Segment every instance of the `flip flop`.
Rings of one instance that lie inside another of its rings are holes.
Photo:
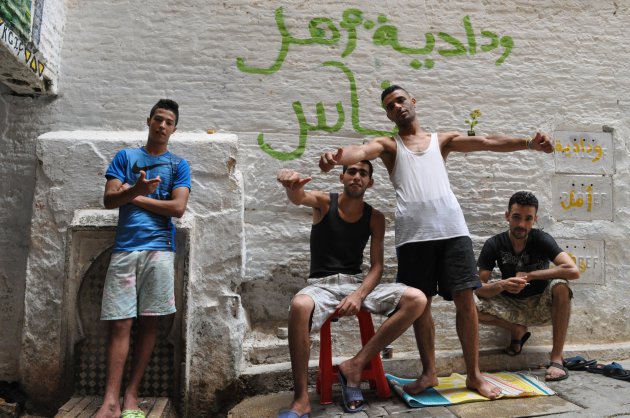
[[[341,385],[343,402],[343,408],[345,412],[352,413],[356,413],[361,411],[365,408],[365,404],[360,387],[351,387],[347,385],[347,380],[339,369],[339,380]],[[360,405],[353,409],[350,408],[350,404],[357,401],[361,401]]]
[[[587,360],[581,356],[574,356],[576,357],[571,357],[563,360],[563,364],[567,369],[577,371],[582,370],[586,370],[587,366],[595,365],[598,362],[595,360]]]
[[[510,345],[506,348],[504,349],[504,353],[509,355],[510,356],[515,356],[521,353],[524,345],[526,341],[530,338],[531,334],[530,332],[526,332],[520,340],[511,340],[511,341]],[[514,350],[513,346],[515,345],[517,344],[519,345],[519,349],[518,351]]]
[[[617,363],[613,362],[615,366],[608,369],[604,369],[604,374],[605,376],[614,378],[619,380],[630,381],[630,370],[625,370],[622,366]]]
[[[605,365],[603,364],[597,364],[589,366],[586,367],[586,371],[593,373],[600,374],[604,374],[607,372],[611,373],[611,370],[616,369],[624,370],[622,366],[615,362],[611,362],[613,363]]]
[[[554,362],[550,362],[547,367],[548,370],[551,367],[555,367],[564,371],[565,373],[564,375],[553,378],[547,378],[547,376],[545,376],[545,381],[559,381],[567,379],[569,375],[568,371],[570,371],[564,365]]]
[[[281,410],[278,415],[277,418],[310,418],[310,413],[307,413],[301,416],[295,411],[293,410]]]
[[[146,418],[145,413],[141,410],[123,410],[121,414],[121,418]]]

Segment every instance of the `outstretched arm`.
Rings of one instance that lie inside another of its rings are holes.
[[[302,205],[317,209],[322,209],[329,204],[328,194],[317,191],[305,191],[304,186],[313,179],[310,177],[302,177],[297,171],[289,169],[280,169],[277,174],[277,181],[281,183],[285,189],[287,196],[292,203],[296,205]]]
[[[339,148],[334,152],[326,152],[321,155],[319,163],[319,166],[322,171],[327,172],[331,170],[336,165],[351,165],[364,160],[372,160],[382,156],[385,151],[385,142],[388,138],[376,138],[366,144],[358,145],[349,145],[343,148]]]
[[[383,271],[384,259],[384,245],[385,219],[383,214],[377,210],[373,209],[370,225],[371,230],[370,249],[370,268],[361,285],[358,289],[343,299],[336,307],[340,315],[355,315],[361,308],[362,303],[371,291],[377,286],[381,279]]]
[[[456,132],[441,134],[440,143],[442,154],[445,159],[450,152],[469,152],[482,151],[509,152],[530,149],[547,153],[553,152],[553,145],[551,139],[545,134],[537,132],[533,138],[514,137],[506,135],[498,134],[483,136],[468,136],[462,135]]]

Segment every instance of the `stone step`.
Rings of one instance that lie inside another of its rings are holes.
[[[98,396],[73,396],[70,400],[63,405],[55,416],[55,418],[90,418],[94,417],[102,403],[102,397]],[[147,418],[177,418],[177,415],[170,399],[165,397],[145,397],[139,399],[139,406],[144,412]]]
[[[293,384],[290,361],[280,363],[253,365],[246,368],[239,378],[241,382],[245,397],[293,390]],[[497,371],[517,371],[537,369],[545,366],[549,361],[550,346],[532,346],[528,344],[520,355],[511,357],[503,353],[503,348],[481,349],[479,361],[481,370],[490,372]],[[595,359],[602,364],[617,359],[626,357],[630,351],[630,342],[623,343],[588,345],[573,345],[565,347],[564,358],[580,355],[589,359]],[[386,372],[397,376],[406,377],[418,376],[421,370],[418,352],[394,352],[392,359],[383,359],[383,366]],[[453,373],[467,374],[461,350],[442,351],[436,351],[436,364],[439,376],[444,376]],[[309,384],[313,386],[315,382],[318,362],[317,357],[311,356],[309,363]],[[333,357],[333,364],[338,364],[348,357]]]

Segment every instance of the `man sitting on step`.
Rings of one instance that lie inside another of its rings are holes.
[[[278,418],[309,418],[311,409],[308,394],[308,364],[310,353],[309,332],[316,332],[335,311],[341,316],[354,315],[362,308],[375,313],[389,316],[369,342],[352,358],[345,361],[338,366],[343,398],[343,408],[348,412],[359,412],[365,407],[360,388],[361,372],[375,355],[404,332],[422,313],[426,305],[426,297],[419,290],[397,283],[379,284],[383,270],[385,220],[384,215],[363,201],[364,192],[373,185],[372,173],[373,169],[370,161],[363,161],[344,167],[340,179],[344,190],[341,194],[316,191],[305,191],[304,186],[312,179],[287,168],[278,171],[277,180],[285,187],[288,198],[294,204],[312,207],[313,218],[310,240],[311,259],[309,285],[298,293],[291,302],[289,317],[289,345],[294,383],[294,399],[288,410],[280,411]],[[363,252],[370,237],[370,268],[364,278],[362,272]]]
[[[572,294],[567,281],[579,279],[579,272],[571,257],[561,249],[550,235],[538,229],[532,229],[537,220],[538,200],[531,192],[519,191],[510,198],[505,216],[509,227],[507,231],[494,236],[487,240],[483,247],[478,260],[479,274],[483,286],[475,291],[479,322],[503,328],[511,332],[511,343],[505,350],[506,354],[513,356],[520,354],[525,343],[531,335],[527,329],[528,325],[543,325],[551,322],[553,326],[553,345],[545,380],[550,381],[562,380],[568,378],[568,370],[563,364],[562,354],[568,327]],[[489,283],[491,273],[497,263],[502,275],[502,280]],[[550,260],[555,265],[549,269]]]

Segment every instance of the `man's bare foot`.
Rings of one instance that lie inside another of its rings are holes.
[[[427,375],[423,373],[417,380],[412,383],[403,386],[403,390],[408,394],[412,395],[416,395],[423,392],[427,389],[431,387],[437,386],[439,383],[436,374]]]
[[[489,399],[495,399],[501,394],[501,390],[496,386],[486,381],[480,373],[478,377],[474,377],[468,376],[466,380],[466,385],[468,389],[478,392],[480,395],[485,397]]]
[[[338,368],[346,379],[348,387],[359,387],[361,382],[361,377],[362,369],[355,365],[351,359],[345,361],[338,365]]]
[[[121,414],[120,406],[117,402],[113,403],[104,403],[99,409],[94,417],[97,418],[119,418]]]

